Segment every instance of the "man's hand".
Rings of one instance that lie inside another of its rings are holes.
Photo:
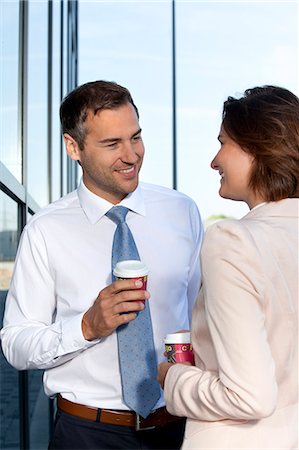
[[[100,292],[93,305],[83,316],[82,325],[82,329],[83,335],[86,340],[92,340],[110,335],[116,328],[135,319],[137,315],[136,313],[144,309],[143,303],[132,300],[144,300],[149,299],[150,295],[148,291],[140,290],[142,283],[140,280],[135,280],[129,279],[127,280],[117,280],[105,288]]]

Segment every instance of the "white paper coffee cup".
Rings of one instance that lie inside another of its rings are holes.
[[[142,262],[138,260],[125,260],[117,263],[115,267],[113,272],[116,277],[121,279],[136,278],[147,276],[149,271],[146,265]]]
[[[168,333],[164,339],[164,343],[167,344],[187,344],[191,342],[191,333],[188,331],[184,332],[180,332],[169,334]]]

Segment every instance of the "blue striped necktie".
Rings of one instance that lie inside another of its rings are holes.
[[[145,418],[151,411],[160,397],[160,388],[157,379],[157,363],[154,345],[149,303],[146,300],[146,308],[138,313],[136,319],[128,323],[117,328],[118,348],[123,397],[123,401],[129,408]],[[136,245],[130,229],[125,221],[128,209],[122,206],[115,206],[109,210],[106,214],[108,218],[115,222],[117,226],[115,231],[112,250],[112,273],[117,262],[124,260],[140,260]],[[116,278],[112,275],[113,280]]]

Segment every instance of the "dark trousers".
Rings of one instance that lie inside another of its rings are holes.
[[[124,449],[129,450],[138,449],[150,450],[155,449],[159,450],[166,449],[179,450],[182,444],[185,426],[185,419],[179,419],[162,427],[157,427],[151,430],[143,430],[137,431],[130,427],[106,424],[91,421],[73,416],[57,410],[55,423],[54,434],[49,446],[49,450],[99,450],[113,450]]]

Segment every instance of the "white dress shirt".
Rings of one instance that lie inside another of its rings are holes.
[[[90,406],[113,409],[128,409],[122,401],[116,331],[107,337],[90,342],[84,339],[81,324],[84,313],[94,302],[99,292],[111,282],[111,254],[113,237],[116,225],[104,215],[114,205],[92,193],[81,183],[78,189],[46,207],[35,215],[24,229],[21,239],[10,289],[8,293],[1,337],[3,350],[8,361],[17,369],[45,369],[44,382],[46,394],[50,396],[60,393],[69,400]],[[203,235],[203,228],[197,206],[188,196],[166,188],[143,183],[120,203],[130,209],[126,219],[135,239],[141,259],[149,268],[148,290],[151,294],[150,305],[156,351],[158,363],[165,360],[163,339],[166,334],[190,327],[189,321],[193,305],[199,289],[200,281],[199,253]],[[155,407],[164,405],[163,394]]]

